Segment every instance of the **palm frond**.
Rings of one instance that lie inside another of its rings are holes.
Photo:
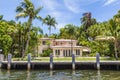
[[[23,12],[24,10],[21,6],[17,6],[16,11],[17,12]]]
[[[34,11],[35,15],[39,13],[42,9],[44,7],[40,7],[38,8]]]
[[[16,15],[16,19],[19,19],[21,17],[27,17],[28,15],[24,13],[20,13]]]
[[[37,16],[36,14],[35,18],[37,18],[37,19],[42,21],[43,20],[41,16]]]
[[[115,40],[115,37],[111,36],[98,36],[94,39],[99,41],[110,40]]]

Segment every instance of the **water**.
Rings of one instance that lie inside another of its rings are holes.
[[[11,71],[4,70],[0,70],[0,80],[120,80],[120,71],[107,71],[101,70],[103,71],[91,70],[78,70],[74,71],[70,70],[55,70],[51,71],[47,70],[37,70],[33,71],[35,70],[30,71],[22,70],[9,70]]]

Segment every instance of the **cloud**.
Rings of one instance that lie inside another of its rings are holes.
[[[105,0],[104,6],[110,5],[111,4],[117,1],[118,0]]]
[[[58,24],[57,27],[59,29],[64,27],[67,23],[60,23],[62,24]]]
[[[74,15],[66,11],[65,4],[64,6],[63,2],[60,3],[59,1],[55,0],[41,0],[41,6],[42,4],[45,9],[45,12],[47,12],[42,14],[47,15],[48,15],[48,14],[55,18],[58,24],[58,25],[55,27],[59,29],[63,27],[64,27],[64,25],[68,24],[68,23],[72,18],[73,16]],[[61,5],[61,3],[62,3],[62,4]],[[66,14],[67,14],[67,15],[66,16]]]
[[[79,3],[78,2],[77,4],[78,0],[64,0],[64,3],[65,5],[68,9],[69,10],[73,12],[74,13],[80,13],[81,10],[83,10],[79,7]]]
[[[55,10],[59,5],[59,3],[55,0],[41,0],[41,4],[46,7],[43,8],[46,8],[48,10]]]
[[[64,0],[64,3],[65,5],[68,9],[69,10],[73,12],[73,13],[77,13],[84,12],[83,6],[84,7],[91,4],[96,2],[100,0]]]

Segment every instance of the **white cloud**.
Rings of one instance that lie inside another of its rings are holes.
[[[67,23],[60,23],[62,24],[58,24],[57,27],[59,29],[64,27]]]
[[[110,5],[111,4],[117,1],[118,0],[105,0],[104,6]]]
[[[42,3],[43,7],[47,9],[47,10],[51,10],[51,11],[56,9],[59,5],[59,2],[58,4],[57,0],[41,0],[41,5]],[[45,6],[46,7],[44,7],[44,6]]]
[[[64,4],[60,4],[57,0],[41,0],[41,5],[43,5],[44,9],[45,7],[46,13],[44,13],[44,15],[48,15],[48,14],[55,18],[58,24],[56,27],[56,28],[60,29],[61,28],[65,26],[63,25],[66,25],[72,17],[73,14],[69,13],[70,12],[65,12],[64,9],[65,9],[65,5]],[[61,10],[62,10],[62,11],[61,12]]]
[[[84,12],[84,11],[83,7],[91,4],[97,2],[95,1],[100,1],[98,0],[64,0],[64,3],[67,8],[74,13],[77,13]]]
[[[71,11],[75,13],[79,13],[82,9],[80,9],[79,4],[76,2],[79,0],[64,0],[65,6]]]

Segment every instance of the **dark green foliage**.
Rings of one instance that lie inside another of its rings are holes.
[[[45,50],[44,51],[40,56],[45,57],[49,57],[52,52],[52,49],[49,48]]]

